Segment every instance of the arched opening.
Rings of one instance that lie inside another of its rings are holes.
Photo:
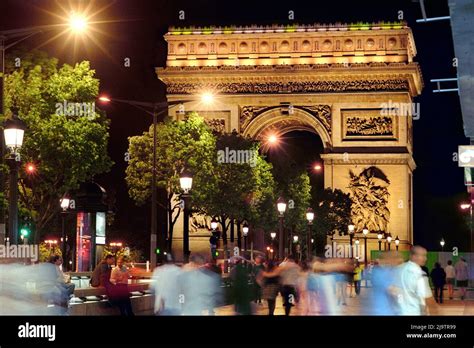
[[[290,131],[279,135],[276,143],[273,145],[264,146],[266,159],[273,165],[275,178],[278,182],[282,181],[289,171],[306,172],[309,176],[313,200],[318,197],[318,194],[324,190],[324,164],[320,156],[324,151],[323,142],[317,133],[306,130],[290,130]]]

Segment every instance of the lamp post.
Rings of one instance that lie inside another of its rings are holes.
[[[365,227],[362,232],[364,236],[364,261],[365,269],[367,266],[367,236],[369,232],[368,228],[366,227]]]
[[[356,238],[355,240],[355,244],[357,252],[356,255],[357,253],[356,259],[358,260],[360,257],[359,252],[359,248],[360,242],[359,238]]]
[[[391,249],[391,245],[392,237],[390,233],[387,235],[386,241],[387,239],[388,247],[389,252]]]
[[[85,32],[88,24],[87,18],[86,18],[76,14],[70,17],[67,23],[20,28],[0,31],[0,50],[1,56],[0,60],[1,66],[0,106],[0,113],[3,117],[5,113],[4,101],[5,89],[5,56],[8,49],[33,36],[44,32],[63,28],[75,33]],[[5,214],[4,209],[0,209],[0,243],[3,243],[5,220]],[[4,163],[5,152],[3,136],[5,135],[0,132],[0,164]],[[5,192],[4,177],[2,172],[0,170],[0,192]],[[11,40],[16,40],[12,42],[8,42]]]
[[[189,205],[189,193],[192,187],[193,178],[190,172],[186,169],[184,169],[180,176],[180,185],[183,192],[182,198],[184,202],[184,213],[183,236],[183,255],[185,263],[189,262],[189,257],[190,253],[189,246],[189,212],[190,214]]]
[[[25,129],[26,129],[26,124],[18,118],[17,112],[14,108],[12,118],[6,120],[3,125],[4,129],[3,136],[4,134],[5,146],[10,150],[10,154],[8,161],[10,169],[9,192],[9,232],[12,244],[18,244],[18,173],[20,158],[18,150],[22,147]]]
[[[275,232],[271,232],[270,234],[272,246],[272,249],[276,248],[275,247],[275,240],[277,233]],[[272,252],[272,258],[274,258],[274,254]]]
[[[440,243],[442,250],[443,251],[444,251],[445,241],[443,237],[440,242]]]
[[[242,229],[243,234],[244,238],[244,250],[246,253],[247,249],[247,239],[249,231],[249,227],[247,223],[248,222],[244,222]]]
[[[281,259],[284,257],[284,246],[283,225],[283,220],[287,205],[285,201],[281,196],[277,201],[277,209],[279,213],[279,241],[278,258]]]
[[[353,256],[353,239],[355,231],[355,226],[353,224],[349,224],[348,226],[348,230],[350,241],[350,253],[351,259]]]
[[[378,241],[378,248],[380,252],[381,250],[381,246],[383,235],[380,231],[377,235]]]
[[[62,228],[62,234],[61,243],[62,241],[61,249],[63,260],[67,261],[66,260],[66,239],[65,224],[65,220],[68,208],[69,208],[70,200],[69,196],[66,193],[60,200],[60,206],[62,210],[61,212]]]
[[[313,208],[308,208],[306,214],[306,218],[308,222],[308,226],[307,243],[307,259],[308,261],[311,259],[313,246],[312,242],[313,240],[311,234],[311,226],[313,222],[314,218],[314,213],[312,209]]]
[[[296,255],[298,254],[298,249],[297,249],[299,237],[296,235],[294,235],[293,238],[293,252],[292,252],[294,257],[298,260],[300,258]]]
[[[398,236],[395,238],[396,251],[398,251],[400,242],[400,240]]]

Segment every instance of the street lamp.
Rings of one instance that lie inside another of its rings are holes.
[[[18,244],[18,174],[20,158],[18,155],[19,150],[23,144],[24,133],[27,125],[17,116],[17,109],[12,109],[13,113],[12,118],[5,120],[3,124],[4,129],[3,133],[6,147],[10,150],[10,155],[8,159],[8,163],[10,168],[9,193],[9,233],[13,244]]]
[[[367,236],[369,232],[368,228],[366,227],[364,227],[362,232],[364,236],[364,264],[366,268],[367,266]]]
[[[184,169],[180,176],[180,186],[184,193],[182,196],[184,203],[184,214],[183,237],[183,251],[184,261],[186,264],[189,260],[190,251],[189,248],[189,212],[190,214],[189,205],[189,193],[192,187],[193,180],[192,175],[187,169]]]
[[[63,260],[66,260],[66,242],[65,221],[66,216],[70,203],[70,199],[69,197],[66,193],[60,200],[60,206],[62,210],[61,212],[62,228],[62,236],[61,241],[62,243],[61,248]]]
[[[350,240],[350,256],[352,259],[353,255],[353,239],[355,231],[355,226],[353,224],[349,224],[348,227],[348,232]]]
[[[306,214],[306,218],[308,222],[308,226],[307,243],[307,259],[309,260],[311,259],[312,251],[312,241],[313,239],[311,237],[311,226],[313,222],[315,214],[314,213],[312,209],[313,208],[308,208]]]
[[[381,246],[383,235],[380,231],[377,235],[378,241],[379,251],[381,251]]]
[[[249,231],[249,227],[247,223],[248,222],[244,222],[242,229],[242,230],[244,237],[244,251],[247,251],[247,239]]]
[[[398,236],[395,238],[396,251],[398,251],[400,242],[400,240]]]
[[[213,217],[210,224],[212,230],[214,231],[216,230],[218,226],[218,222],[215,217]]]
[[[389,233],[386,238],[388,245],[388,249],[390,252],[391,248],[391,245],[392,237],[390,233]]]
[[[287,205],[285,201],[282,197],[279,197],[277,201],[277,209],[279,213],[279,245],[278,256],[280,259],[284,257],[284,247],[283,226],[283,220]]]
[[[360,242],[359,238],[356,238],[355,241],[355,248],[357,252],[355,253],[357,254],[356,259],[358,260],[360,256],[359,248]]]
[[[445,241],[443,237],[440,242],[441,248],[442,246],[442,251],[444,251]]]

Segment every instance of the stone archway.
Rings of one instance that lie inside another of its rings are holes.
[[[324,148],[328,149],[332,146],[330,133],[331,131],[331,111],[329,105],[319,105],[309,107],[291,106],[291,111],[285,110],[280,106],[265,108],[261,111],[252,111],[251,115],[245,117],[249,119],[243,119],[241,131],[244,136],[249,136],[256,139],[260,139],[265,138],[266,134],[272,133],[283,134],[293,131],[308,131],[317,135],[321,138]]]
[[[212,126],[227,132],[236,131],[255,138],[261,138],[271,131],[286,133],[295,130],[308,131],[317,134],[323,142],[324,184],[326,188],[339,189],[348,192],[351,184],[351,173],[367,181],[364,170],[375,167],[386,175],[389,181],[387,204],[390,214],[390,220],[386,227],[393,237],[400,237],[400,250],[407,249],[413,241],[412,218],[412,176],[415,166],[413,155],[412,116],[405,111],[412,110],[413,98],[421,93],[423,83],[419,66],[413,59],[417,55],[412,30],[403,23],[392,25],[379,23],[361,27],[350,25],[327,25],[297,26],[289,32],[284,26],[221,27],[185,29],[173,28],[164,36],[169,46],[166,67],[156,69],[157,75],[167,86],[168,101],[186,100],[197,93],[211,90],[219,94],[219,103],[207,108],[197,102],[187,104],[186,110],[198,112]],[[368,249],[378,249],[377,234],[370,230]],[[170,116],[176,119],[183,118],[177,107],[170,109]],[[348,243],[348,237],[340,242]]]

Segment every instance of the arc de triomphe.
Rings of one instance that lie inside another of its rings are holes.
[[[296,130],[315,132],[324,144],[324,187],[341,189],[359,197],[360,215],[353,218],[358,236],[364,226],[369,227],[369,249],[378,249],[376,229],[383,230],[400,239],[400,250],[406,249],[413,241],[413,223],[412,174],[414,170],[412,127],[412,98],[420,94],[423,86],[420,68],[413,58],[417,55],[412,30],[403,23],[379,23],[368,25],[317,25],[186,28],[171,28],[165,36],[168,46],[166,68],[156,68],[157,75],[167,86],[168,101],[188,99],[190,95],[210,90],[219,95],[218,101],[210,108],[196,102],[186,105],[186,111],[197,111],[211,126],[229,132],[235,129],[243,134],[262,139],[270,132],[282,134]],[[367,202],[360,198],[368,195],[351,184],[351,172],[367,187],[380,192],[373,200]],[[170,109],[170,116],[180,119],[186,116],[177,107]],[[179,248],[180,231],[177,227],[175,245]],[[205,251],[208,252],[208,238],[204,238]],[[196,250],[191,239],[191,251]],[[347,243],[348,237],[340,237]]]

